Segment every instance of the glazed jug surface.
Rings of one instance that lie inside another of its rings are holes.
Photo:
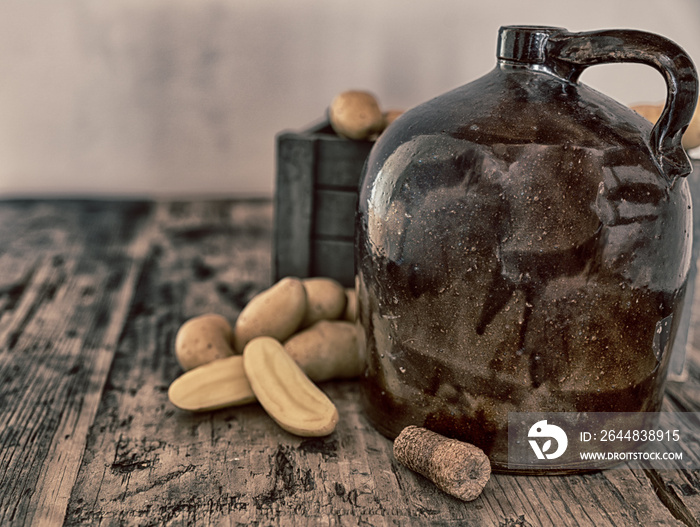
[[[507,26],[499,30],[498,63],[489,74],[406,112],[382,134],[370,154],[361,186],[356,231],[358,309],[366,366],[362,387],[364,409],[373,426],[393,438],[407,425],[418,425],[475,444],[488,453],[494,470],[507,471],[507,421],[509,412],[646,412],[660,409],[667,366],[690,263],[691,201],[685,176],[692,170],[680,142],[697,100],[697,75],[690,59],[678,46],[659,36],[627,29],[572,34],[557,27]],[[655,126],[621,104],[578,82],[579,73],[593,64],[627,61],[651,64],[664,75],[668,88],[665,111]]]

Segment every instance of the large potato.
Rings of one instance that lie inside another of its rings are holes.
[[[307,303],[305,287],[300,279],[287,276],[268,289],[253,297],[240,313],[233,330],[234,346],[237,352],[242,353],[247,343],[254,338],[260,336],[272,337],[280,341],[284,341],[298,329],[306,313]]]
[[[342,319],[351,322],[355,322],[357,318],[357,299],[356,292],[354,288],[346,288],[346,307]]]

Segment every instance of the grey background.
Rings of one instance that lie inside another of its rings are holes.
[[[102,1],[72,0],[4,0],[0,5],[0,197],[69,195],[102,196],[271,196],[274,190],[274,136],[279,130],[301,128],[320,117],[335,93],[352,88],[373,90],[384,108],[408,108],[483,75],[494,66],[497,29],[504,24],[556,24],[577,31],[615,27],[643,29],[670,37],[700,62],[700,2],[696,0],[610,0],[564,1],[376,0],[198,0]],[[598,66],[586,72],[582,80],[627,104],[662,100],[666,90],[658,73],[641,65]]]

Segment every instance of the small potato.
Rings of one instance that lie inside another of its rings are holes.
[[[343,286],[332,278],[304,278],[302,282],[306,291],[307,304],[306,311],[301,327],[308,327],[320,320],[332,320],[340,318],[343,314],[347,303],[347,298]]]
[[[307,311],[306,289],[300,279],[293,277],[287,277],[282,279],[270,288],[253,297],[240,313],[233,330],[234,347],[237,352],[242,353],[247,343],[254,338],[260,336],[267,336],[272,337],[280,341],[284,341],[298,329]]]
[[[391,124],[400,116],[404,113],[403,110],[388,110],[383,113],[384,117],[385,125],[384,123],[385,128],[389,126]]]
[[[661,115],[664,105],[648,104],[640,104],[629,107],[633,110],[652,123],[655,123]]]
[[[357,299],[356,292],[354,288],[347,288],[345,292],[346,292],[346,307],[342,319],[351,322],[355,322],[357,317]]]
[[[350,90],[341,93],[334,98],[329,108],[328,115],[331,126],[337,134],[350,139],[365,140],[381,132],[385,126],[384,116],[374,95],[366,91]]]
[[[217,314],[204,314],[186,321],[179,329],[175,340],[175,355],[181,367],[186,371],[213,361],[233,355],[232,342],[233,333],[229,322],[223,317]]]
[[[319,382],[335,379],[346,379],[359,376],[363,368],[358,352],[357,331],[353,323],[345,321],[334,321],[322,320],[307,329],[296,334],[284,343],[284,347],[287,352],[308,376],[312,380]]]
[[[685,132],[682,140],[684,148],[688,149],[688,150],[700,147],[700,101],[699,101],[694,113],[694,115],[688,127]]]
[[[682,145],[685,149],[689,150],[700,146],[700,103],[696,108],[692,119],[682,138]],[[631,108],[651,122],[655,124],[661,115],[664,105],[662,104],[644,104],[631,106]]]

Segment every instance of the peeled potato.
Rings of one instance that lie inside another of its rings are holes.
[[[234,355],[216,360],[189,370],[172,382],[168,391],[168,395],[172,404],[181,409],[195,412],[208,411],[226,407],[246,404],[256,400],[255,396],[245,374],[242,355]]]
[[[332,401],[315,385],[286,351],[280,342],[270,337],[257,337],[246,345],[243,355],[243,366],[252,390],[260,403],[269,415],[284,429],[293,434],[306,437],[326,436],[333,432],[339,419],[338,412]]]

